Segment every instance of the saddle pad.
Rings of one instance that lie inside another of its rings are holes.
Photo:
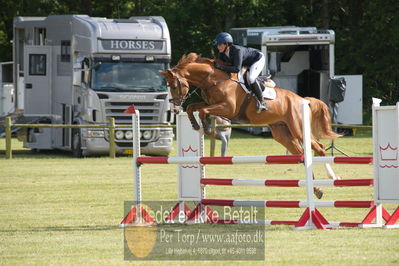
[[[272,87],[265,86],[265,88],[262,95],[263,95],[264,98],[274,100],[276,97],[276,90]]]

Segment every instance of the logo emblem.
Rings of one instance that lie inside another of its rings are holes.
[[[189,147],[186,149],[182,148],[182,156],[185,157],[195,157],[199,156],[198,151],[198,149],[193,149],[190,144]],[[199,165],[181,165],[182,168],[199,168]]]
[[[391,145],[388,141],[388,144],[384,147],[380,146],[379,148],[380,152],[380,165],[378,165],[382,168],[398,168],[398,148],[396,147],[391,146]]]

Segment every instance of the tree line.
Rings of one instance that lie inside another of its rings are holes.
[[[292,25],[299,26],[313,26],[318,28],[333,29],[336,35],[335,58],[335,74],[363,74],[363,89],[365,117],[367,122],[371,103],[371,97],[383,98],[384,104],[395,104],[399,99],[399,17],[397,13],[399,6],[399,1],[395,0],[378,1],[374,0],[224,0],[69,0],[0,0],[0,61],[11,61],[12,57],[13,17],[18,16],[46,16],[56,14],[85,14],[92,16],[114,18],[127,18],[131,16],[151,15],[164,17],[168,24],[172,42],[173,64],[184,54],[194,52],[210,57],[214,56],[215,51],[211,44],[214,37],[218,32],[225,31],[233,27],[278,26]]]

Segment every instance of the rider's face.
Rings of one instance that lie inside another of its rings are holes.
[[[218,47],[217,48],[220,53],[222,53],[226,50],[227,44],[220,44],[216,46]]]

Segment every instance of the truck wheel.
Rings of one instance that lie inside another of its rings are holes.
[[[73,129],[72,134],[72,153],[74,157],[81,158],[83,157],[83,155],[81,147],[81,141],[80,130],[78,129]]]

